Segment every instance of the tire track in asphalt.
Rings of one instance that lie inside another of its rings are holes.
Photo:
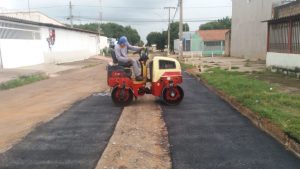
[[[164,118],[168,129],[172,163],[174,169],[264,169],[300,169],[300,160],[271,137],[257,128],[246,118],[234,109],[227,103],[211,92],[202,84],[198,80],[187,75],[185,75],[186,78],[182,86],[185,92],[185,97],[182,103],[178,106],[174,107],[162,106]]]
[[[109,96],[94,95],[76,103],[69,109],[54,119],[46,123],[39,126],[11,149],[4,153],[0,154],[0,169],[40,169],[44,168],[49,169],[66,169],[90,169],[95,168],[96,164],[105,148],[109,139],[113,132],[121,112],[121,108],[114,107]]]

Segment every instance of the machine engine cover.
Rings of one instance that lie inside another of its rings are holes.
[[[110,66],[112,65],[108,65],[107,67],[108,77],[130,77],[132,76],[132,72],[130,68],[126,68],[122,66],[116,65]]]

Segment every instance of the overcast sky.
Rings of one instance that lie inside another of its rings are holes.
[[[130,25],[138,30],[138,31],[141,36],[142,40],[145,40],[147,34],[152,31],[161,31],[167,29],[167,22],[152,22],[155,21],[168,20],[168,11],[163,8],[169,6],[177,7],[178,0],[102,0],[102,6],[103,20],[112,20],[116,21],[123,20],[118,24],[126,25]],[[184,6],[184,19],[188,21],[198,21],[196,22],[189,22],[190,30],[197,30],[200,24],[202,24],[210,20],[216,19],[228,16],[231,16],[232,12],[231,7],[231,0],[183,0]],[[32,11],[41,11],[49,16],[57,19],[63,22],[68,22],[66,19],[69,14],[69,10],[68,5],[70,0],[30,0],[30,7]],[[99,17],[100,7],[100,0],[71,0],[74,7],[73,15],[77,17],[75,24],[76,23],[81,23],[92,22]],[[0,0],[0,10],[2,7],[2,11],[9,10],[19,10],[28,11],[28,0]],[[171,15],[173,19],[173,16],[176,10],[172,10]],[[179,19],[179,11],[175,18],[175,19]],[[142,21],[149,21],[147,22],[140,22]]]

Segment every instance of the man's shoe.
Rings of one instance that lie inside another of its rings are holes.
[[[141,76],[137,76],[136,79],[136,81],[143,81],[143,77]]]

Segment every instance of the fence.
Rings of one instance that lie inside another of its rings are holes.
[[[285,53],[291,53],[300,54],[300,19],[287,19],[282,21],[269,23],[268,46],[268,51],[270,52]]]

